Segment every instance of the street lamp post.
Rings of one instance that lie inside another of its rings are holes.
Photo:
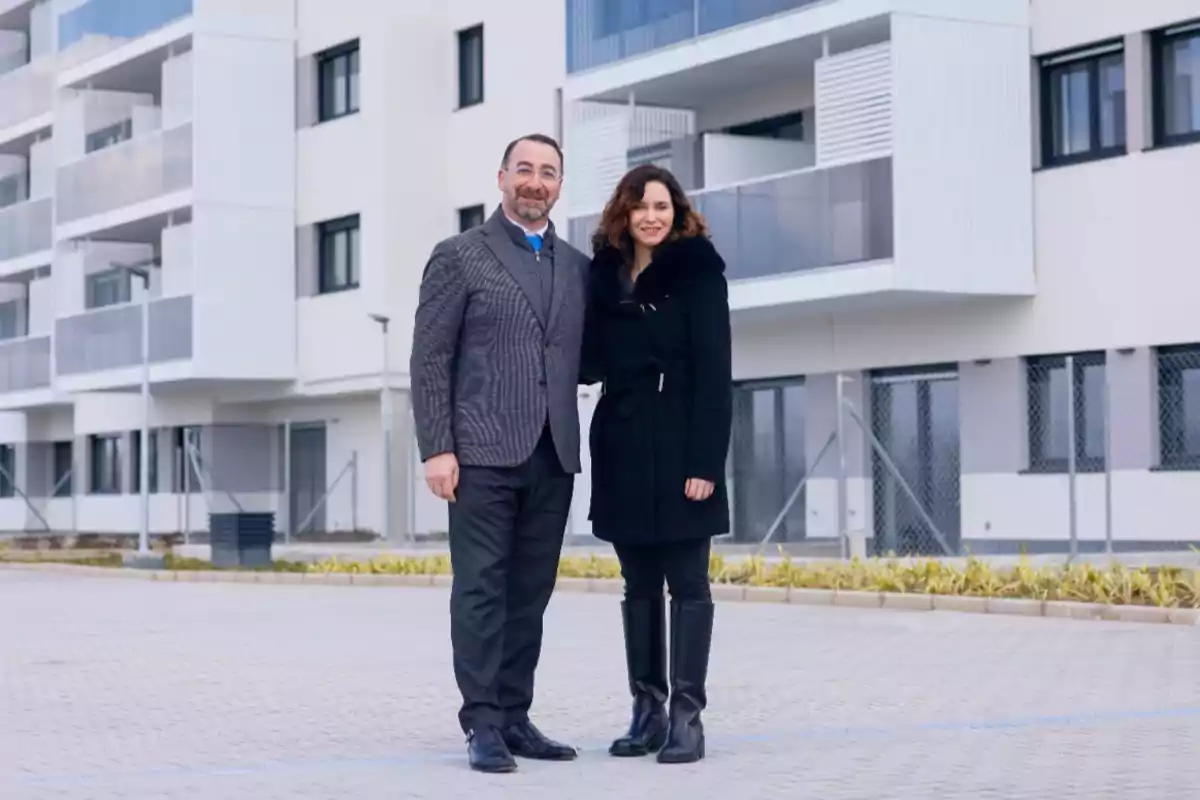
[[[142,281],[143,291],[140,304],[141,308],[141,332],[140,336],[141,356],[141,422],[139,456],[140,513],[138,553],[141,557],[150,555],[149,534],[149,470],[150,448],[149,434],[150,406],[149,300],[150,296],[150,273],[149,268],[157,262],[153,258],[143,261],[122,265],[129,273]]]
[[[385,314],[371,313],[370,318],[381,326],[382,340],[382,360],[380,376],[380,390],[381,424],[384,454],[383,459],[383,513],[382,538],[384,542],[392,542],[392,493],[393,489],[392,466],[393,412],[389,373],[389,359],[388,330],[390,318]]]

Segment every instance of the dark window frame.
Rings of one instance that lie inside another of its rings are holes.
[[[475,205],[464,207],[458,209],[458,224],[460,233],[483,224],[486,220],[486,211],[483,204]]]
[[[1189,144],[1200,143],[1200,128],[1186,133],[1167,134],[1167,86],[1164,73],[1167,48],[1180,40],[1195,39],[1200,43],[1200,20],[1194,20],[1153,32],[1150,37],[1151,55],[1152,131],[1152,140],[1154,147],[1169,147]]]
[[[12,498],[16,496],[17,467],[16,452],[16,445],[10,443],[0,444],[0,464],[4,469],[0,474],[0,498]]]
[[[52,483],[50,488],[53,497],[59,498],[72,496],[74,481],[74,442],[70,440],[53,441],[52,460]]]
[[[316,54],[317,84],[317,123],[331,121],[358,113],[361,107],[360,84],[360,43],[357,38]],[[345,108],[341,110],[330,108],[329,85],[345,93]],[[345,73],[339,76],[336,71],[339,65],[345,65]]]
[[[724,132],[731,135],[780,140],[805,141],[807,130],[807,122],[803,110],[794,111],[727,127]]]
[[[149,493],[154,494],[159,493],[159,471],[158,467],[159,455],[159,429],[149,429],[149,436],[150,445],[149,452],[148,475]],[[141,430],[131,431],[130,446],[131,455],[130,462],[132,487],[131,491],[136,494],[140,493],[140,486]]]
[[[85,154],[90,154],[120,144],[133,138],[132,125],[132,116],[104,127],[87,133],[85,137]]]
[[[1125,85],[1128,92],[1128,61],[1123,39],[1115,39],[1095,43],[1084,47],[1044,56],[1038,60],[1040,96],[1040,138],[1042,153],[1041,162],[1043,167],[1067,166],[1128,155],[1128,118],[1124,113],[1120,116],[1124,124],[1119,132],[1120,144],[1104,147],[1101,143],[1100,65],[1102,61],[1116,55],[1120,56]],[[1053,80],[1057,73],[1065,69],[1075,68],[1085,65],[1088,77],[1088,115],[1090,147],[1086,150],[1066,155],[1055,155],[1055,123],[1061,110],[1054,103]]]
[[[196,452],[197,460],[203,470],[201,445],[202,439],[202,426],[192,425],[173,428],[172,437],[173,457],[176,465],[173,471],[172,491],[177,494],[197,494],[203,492],[203,481],[185,447],[185,442],[190,442]]]
[[[485,99],[485,50],[484,25],[481,23],[457,32],[458,94],[458,109],[464,109],[482,104]],[[472,64],[473,46],[477,43],[478,54],[477,61]],[[469,78],[475,78],[477,86],[472,87]]]
[[[1200,471],[1200,451],[1189,453],[1185,450],[1186,433],[1184,411],[1186,400],[1182,390],[1183,374],[1191,369],[1200,372],[1200,344],[1156,347],[1156,384],[1158,412],[1158,454],[1159,466],[1164,469]]]
[[[360,215],[356,213],[318,223],[317,228],[317,244],[318,294],[329,294],[359,288],[361,277],[361,226]],[[336,263],[332,257],[335,247],[344,246],[347,250],[346,254],[347,274],[343,280],[336,273]]]
[[[1058,355],[1032,356],[1025,359],[1028,468],[1029,473],[1066,473],[1070,467],[1067,456],[1057,457],[1044,454],[1046,435],[1042,414],[1034,411],[1044,411],[1046,406],[1040,395],[1041,383],[1048,382],[1052,370],[1066,368],[1066,354]],[[1073,377],[1075,397],[1074,419],[1076,473],[1104,471],[1104,456],[1090,456],[1087,452],[1087,421],[1089,412],[1085,387],[1085,368],[1099,366],[1107,370],[1107,356],[1102,350],[1069,354],[1074,357],[1074,373]],[[1103,407],[1091,413],[1105,414]],[[1105,430],[1104,435],[1108,436],[1110,432]]]
[[[114,267],[88,274],[85,280],[85,308],[92,309],[110,307],[132,302],[132,275],[129,270],[121,267]],[[109,297],[98,298],[100,288],[106,288],[111,284],[116,286],[114,298],[109,301]]]
[[[124,494],[123,477],[125,448],[122,434],[116,433],[105,433],[88,435],[89,480],[88,484],[89,494],[98,495]],[[105,477],[102,481],[97,478],[101,473]],[[98,469],[106,466],[110,469]]]

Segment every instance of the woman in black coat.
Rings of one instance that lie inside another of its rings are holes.
[[[663,168],[645,164],[630,171],[619,183],[594,236],[582,365],[584,383],[603,382],[590,430],[592,483],[590,515],[594,536],[614,544],[625,583],[622,609],[633,716],[628,732],[611,745],[612,755],[637,756],[657,751],[660,763],[693,762],[705,756],[701,712],[707,705],[706,682],[714,614],[708,577],[712,536],[728,532],[730,515],[724,478],[731,424],[732,402],[730,323],[724,262],[709,240],[703,219],[693,209],[676,179]],[[668,682],[664,580],[670,592],[670,674]]]

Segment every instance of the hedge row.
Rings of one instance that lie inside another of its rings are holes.
[[[1107,565],[1081,564],[1036,567],[1024,560],[1013,566],[995,566],[972,557],[961,566],[936,560],[903,561],[882,559],[818,562],[797,562],[787,558],[772,562],[757,557],[730,561],[716,554],[710,560],[710,578],[713,583],[758,586],[1076,601],[1112,605],[1139,605],[1174,608],[1200,608],[1200,569],[1169,566],[1128,567],[1115,563]],[[273,571],[427,575],[451,574],[450,558],[445,554],[422,557],[383,556],[364,561],[333,558],[312,562],[276,560]],[[617,579],[621,574],[615,558],[592,556],[587,558],[565,557],[560,561],[559,575],[566,578]],[[123,561],[118,553],[70,559],[47,553],[14,558],[0,550],[0,560],[68,561],[99,566],[120,567]],[[210,562],[167,554],[165,567],[170,570],[212,570]]]

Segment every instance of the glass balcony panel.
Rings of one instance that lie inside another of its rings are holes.
[[[53,232],[52,198],[39,198],[0,208],[0,262],[18,258],[51,249]]]
[[[68,376],[141,365],[141,302],[134,303],[98,309],[57,320],[55,343],[57,375]],[[150,362],[157,363],[192,358],[193,303],[191,295],[154,300],[150,304]]]
[[[48,113],[52,110],[54,91],[54,76],[51,67],[41,60],[6,72],[0,71],[0,131]]]
[[[51,385],[50,366],[50,346],[51,340],[49,336],[27,337],[0,341],[0,393],[26,391],[47,388]]]
[[[567,72],[573,73],[643,54],[704,35],[812,4],[820,0],[566,0],[567,54]]]
[[[84,4],[62,15],[59,20],[59,34],[60,68],[73,66],[106,53],[193,13],[193,0],[90,0]]]
[[[164,195],[190,188],[192,184],[192,128],[190,123],[171,129],[140,136],[97,151],[58,169],[56,187],[59,225],[133,205]]]
[[[714,243],[726,262],[728,280],[777,276],[795,272],[892,258],[894,254],[892,173],[890,157],[824,169],[811,169],[721,189],[706,190],[690,194],[694,207],[705,216]],[[590,238],[601,218],[598,214],[568,220],[567,239],[590,255]]]

